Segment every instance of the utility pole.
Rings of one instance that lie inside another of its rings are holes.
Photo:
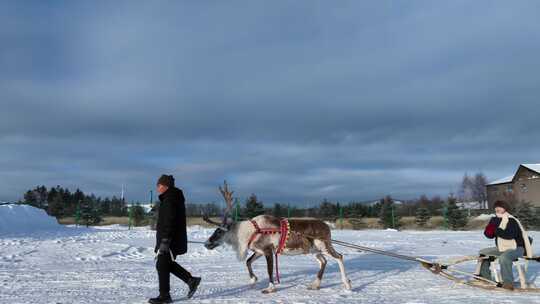
[[[444,227],[446,231],[448,228],[448,217],[447,213],[448,209],[446,203],[445,204],[443,208],[443,211]]]
[[[339,212],[340,224],[342,230],[343,228],[343,208],[344,207],[340,206]]]
[[[287,217],[289,220],[290,216],[290,203],[288,203],[287,206]]]
[[[132,205],[131,207],[125,203],[125,197],[124,184],[122,184],[121,193],[121,197],[122,207],[126,207],[128,212],[128,230],[131,230],[132,224]]]
[[[128,207],[128,218],[129,216],[128,225],[128,230],[131,230],[133,223],[132,224],[133,218],[133,204],[132,202],[131,207]]]
[[[79,226],[80,218],[80,208],[81,200],[79,200],[77,204],[76,212],[75,216],[75,220],[76,226]]]
[[[394,209],[394,203],[391,204],[391,208],[392,224],[392,228],[395,229],[395,224]]]
[[[238,222],[239,220],[239,212],[240,204],[238,198],[235,198],[235,214],[234,219],[235,217],[235,222]]]

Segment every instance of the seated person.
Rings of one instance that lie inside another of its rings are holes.
[[[496,247],[487,248],[480,250],[480,256],[497,256],[501,269],[502,283],[501,287],[506,289],[513,290],[513,283],[514,281],[512,269],[513,261],[520,257],[524,256],[532,257],[531,241],[527,235],[527,233],[519,221],[508,212],[509,206],[505,201],[498,201],[494,203],[495,215],[486,227],[484,233],[486,237],[491,239],[495,238],[495,243]],[[492,280],[490,269],[491,262],[487,259],[482,261],[481,267],[480,276],[487,279]]]

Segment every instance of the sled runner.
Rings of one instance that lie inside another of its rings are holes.
[[[526,276],[526,263],[530,261],[540,262],[540,257],[524,258],[520,258],[514,261],[514,266],[518,270],[519,282],[514,283],[514,290],[509,290],[501,288],[501,280],[496,263],[492,263],[491,266],[492,276],[496,279],[494,280],[487,279],[475,274],[480,272],[480,266],[482,261],[488,259],[492,262],[496,262],[497,257],[493,256],[477,257],[479,256],[467,256],[443,263],[430,263],[428,260],[421,264],[433,273],[453,281],[457,283],[489,290],[495,290],[513,292],[540,292],[540,288],[534,286],[533,282],[528,282]],[[476,261],[477,263],[475,273],[471,273],[457,269],[457,265],[463,264],[472,261]]]
[[[457,283],[489,290],[495,290],[513,292],[540,292],[540,288],[536,287],[532,283],[526,281],[526,263],[532,261],[540,262],[540,256],[529,258],[524,257],[514,261],[514,266],[518,269],[519,281],[513,291],[501,287],[499,276],[496,263],[491,263],[491,268],[495,281],[484,278],[476,274],[460,270],[456,266],[468,262],[477,261],[476,273],[479,273],[480,265],[483,259],[491,259],[492,262],[496,261],[497,257],[491,256],[482,257],[476,256],[467,256],[449,261],[445,262],[434,262],[418,257],[404,255],[382,250],[376,249],[342,241],[332,240],[332,243],[342,246],[358,250],[391,257],[420,263],[425,268],[434,274],[441,276]]]

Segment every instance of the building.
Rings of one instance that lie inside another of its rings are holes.
[[[487,195],[489,206],[492,207],[494,202],[498,200],[513,201],[523,201],[532,203],[536,207],[540,207],[540,164],[521,164],[513,175],[496,180],[486,185]]]

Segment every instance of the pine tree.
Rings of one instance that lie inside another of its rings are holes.
[[[466,225],[468,221],[466,213],[458,207],[456,203],[456,199],[454,197],[450,197],[448,200],[447,214],[448,222],[449,227],[453,230],[458,230],[466,226]]]
[[[284,217],[284,213],[286,213],[286,212],[280,203],[275,203],[273,208],[272,211],[272,215],[276,217]]]
[[[246,217],[251,219],[251,218],[255,217],[264,213],[264,207],[263,203],[258,201],[257,197],[254,193],[246,200],[245,215]]]
[[[346,206],[344,208],[344,212],[346,217],[351,218],[360,218],[368,215],[368,209],[370,208],[360,203],[355,202],[351,202]]]
[[[81,219],[83,224],[87,227],[91,225],[95,225],[99,224],[102,220],[101,216],[100,211],[97,207],[94,200],[88,198],[83,201],[81,208]]]
[[[61,195],[57,192],[54,196],[49,198],[49,202],[47,211],[49,215],[57,217],[61,217],[64,216],[64,202]]]
[[[143,207],[139,205],[134,205],[136,206],[132,206],[133,209],[131,210],[132,212],[133,221],[135,226],[140,226],[141,224],[144,220],[146,216],[146,213]]]
[[[81,190],[77,188],[75,192],[71,195],[70,204],[71,205],[70,207],[71,211],[70,214],[75,214],[83,201],[85,199],[85,195]]]
[[[28,190],[24,195],[24,200],[25,204],[36,207],[38,206],[38,202],[34,191]]]
[[[325,198],[321,204],[320,203],[319,209],[319,213],[322,218],[327,219],[333,219],[337,218],[338,214],[338,207],[334,204],[330,202],[326,199]]]
[[[400,225],[400,219],[395,211],[395,205],[393,199],[389,196],[384,197],[386,198],[381,199],[380,204],[379,222],[385,229],[388,228],[398,229]]]
[[[421,207],[417,209],[416,214],[415,221],[418,226],[423,227],[425,226],[431,217],[430,213],[428,209],[423,207]]]
[[[529,202],[522,202],[517,205],[515,209],[516,209],[515,215],[517,218],[521,223],[525,229],[528,229],[534,227],[537,221],[536,217],[536,213],[534,211],[531,203]]]
[[[532,227],[536,228],[540,227],[540,209],[538,208],[533,207],[534,215],[534,221]]]

